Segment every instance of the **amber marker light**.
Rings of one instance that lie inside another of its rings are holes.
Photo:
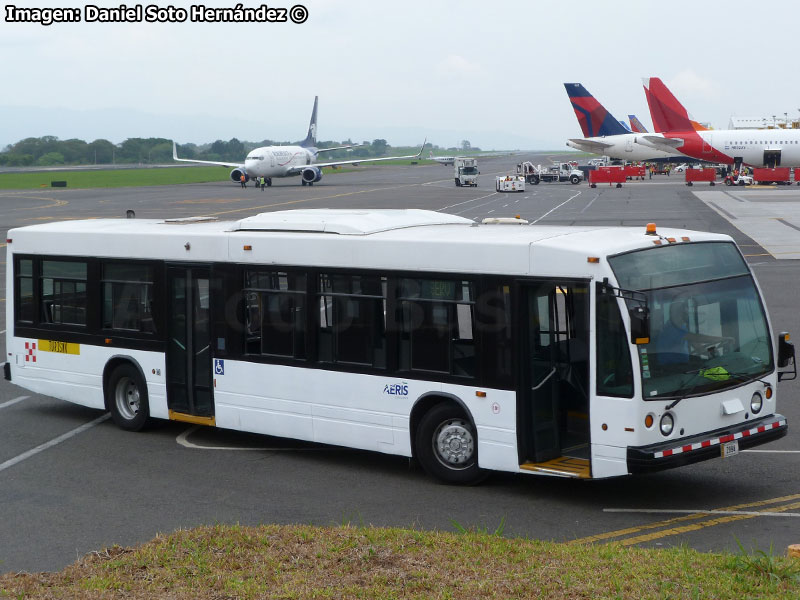
[[[244,251],[252,251],[252,246],[250,245],[244,245],[243,248]]]
[[[689,242],[690,240],[690,238],[686,236],[684,236],[680,239],[684,242]]]
[[[765,391],[765,397],[770,400],[773,394],[772,389],[771,387],[767,387]]]
[[[606,431],[608,429],[608,425],[604,423],[603,423],[601,427],[603,431]]]
[[[484,391],[476,391],[475,393],[477,397],[484,398],[487,396],[486,392]]]
[[[670,237],[666,240],[670,243],[676,243],[676,238],[672,237]]]
[[[645,418],[644,423],[646,427],[648,429],[652,427],[654,422],[654,419],[652,415],[648,414]]]
[[[589,256],[591,257],[587,257],[587,262],[593,264],[598,264],[600,261],[599,257],[593,257]]]
[[[646,225],[646,235],[657,235],[656,228],[656,224],[651,222]]]
[[[106,344],[110,344],[112,343],[112,339],[110,338],[105,338],[105,340],[104,340]]]

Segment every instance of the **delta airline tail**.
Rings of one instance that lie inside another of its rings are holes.
[[[564,83],[565,87],[585,138],[626,134],[630,132],[624,127],[579,83]]]
[[[648,133],[648,131],[638,118],[636,115],[628,115],[629,120],[630,124],[631,130],[636,133]]]
[[[314,148],[316,144],[317,116],[318,96],[315,96],[315,99],[308,131],[306,138],[300,143],[300,146],[306,148]]]

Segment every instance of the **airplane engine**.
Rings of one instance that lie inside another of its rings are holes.
[[[322,173],[321,169],[313,166],[309,166],[304,168],[301,174],[304,185],[309,184],[320,181],[322,177]]]
[[[250,178],[246,171],[242,168],[237,167],[231,171],[230,175],[230,179],[235,183],[240,183],[240,178],[243,173],[245,177],[245,182],[249,181]]]

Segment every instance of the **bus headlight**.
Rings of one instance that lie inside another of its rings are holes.
[[[660,421],[660,429],[661,433],[665,436],[669,436],[672,432],[674,427],[674,420],[673,416],[669,413],[665,413],[662,417]]]
[[[763,400],[761,395],[759,392],[755,392],[751,398],[750,406],[753,414],[757,414],[761,409],[763,405]]]

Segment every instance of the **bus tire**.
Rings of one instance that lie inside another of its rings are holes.
[[[145,426],[149,418],[149,407],[147,387],[139,371],[130,363],[126,362],[116,367],[109,378],[107,390],[107,402],[113,419],[117,426],[127,431],[141,431]]]
[[[486,477],[485,473],[478,467],[478,457],[477,436],[474,426],[461,409],[450,402],[438,404],[429,410],[422,418],[416,433],[415,442],[417,457],[423,467],[428,474],[446,483],[467,485],[477,483]]]

